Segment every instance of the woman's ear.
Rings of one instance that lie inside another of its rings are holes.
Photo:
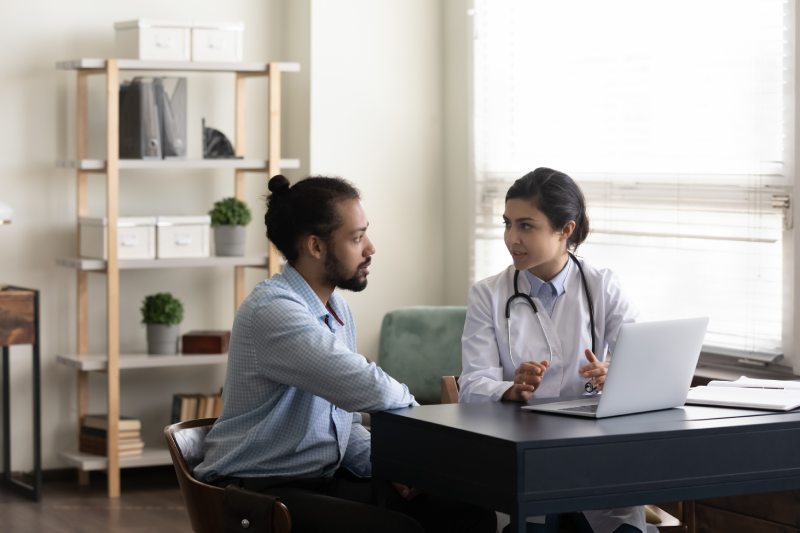
[[[574,231],[576,227],[576,222],[570,219],[563,227],[561,231],[561,235],[560,240],[568,241],[570,237]]]

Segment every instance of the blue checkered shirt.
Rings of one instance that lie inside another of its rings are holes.
[[[360,412],[372,412],[415,405],[415,399],[404,384],[399,383],[355,351],[355,329],[351,312],[344,299],[334,291],[327,308],[298,272],[287,264],[284,272],[259,283],[241,305],[236,315],[232,331],[226,380],[223,389],[223,411],[206,438],[205,459],[194,470],[198,478],[208,480],[223,477],[329,477],[341,466],[360,476],[370,476],[370,435],[361,424]]]

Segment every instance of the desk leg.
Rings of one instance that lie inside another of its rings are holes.
[[[32,484],[27,484],[20,480],[12,478],[11,463],[10,414],[10,382],[9,347],[4,345],[2,349],[3,393],[3,481],[5,485],[12,487],[35,501],[41,501],[41,483],[42,479],[41,460],[41,415],[40,392],[40,358],[38,338],[38,322],[36,328],[37,342],[32,346],[33,356],[32,370],[33,374],[33,461]]]
[[[5,484],[9,483],[11,478],[10,465],[10,390],[9,367],[9,347],[4,345],[2,348],[2,370],[3,376],[2,380],[3,394],[3,480]]]
[[[686,528],[687,533],[695,533],[696,529],[695,516],[695,501],[691,500],[680,502],[683,519],[683,522]]]
[[[39,293],[36,291],[34,300],[35,310],[35,343],[32,347],[32,355],[33,359],[32,363],[33,405],[33,437],[34,442],[33,459],[33,473],[32,498],[36,501],[41,500],[42,473],[41,456],[41,383],[40,352]]]
[[[525,533],[527,530],[527,516],[521,512],[518,505],[514,507],[514,508],[510,514],[510,533]]]

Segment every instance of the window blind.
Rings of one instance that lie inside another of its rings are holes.
[[[577,180],[586,195],[592,232],[578,252],[594,265],[614,269],[644,320],[706,314],[711,317],[706,351],[767,358],[782,354],[783,280],[785,265],[783,245],[792,228],[786,215],[792,184],[793,110],[793,4],[784,0],[647,0],[562,0],[555,2],[532,0],[475,0],[474,139],[476,198],[473,274],[476,280],[493,274],[510,264],[501,224],[505,193],[513,180],[540,165],[564,171]]]

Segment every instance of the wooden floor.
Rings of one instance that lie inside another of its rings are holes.
[[[97,532],[118,533],[170,532],[179,533],[192,533],[189,521],[172,467],[126,470],[122,476],[122,495],[119,499],[111,500],[106,497],[105,477],[99,473],[93,473],[89,487],[81,487],[76,483],[77,475],[63,476],[43,482],[41,502],[33,502],[6,488],[0,488],[0,531],[7,533],[39,532],[46,533],[93,533]]]

